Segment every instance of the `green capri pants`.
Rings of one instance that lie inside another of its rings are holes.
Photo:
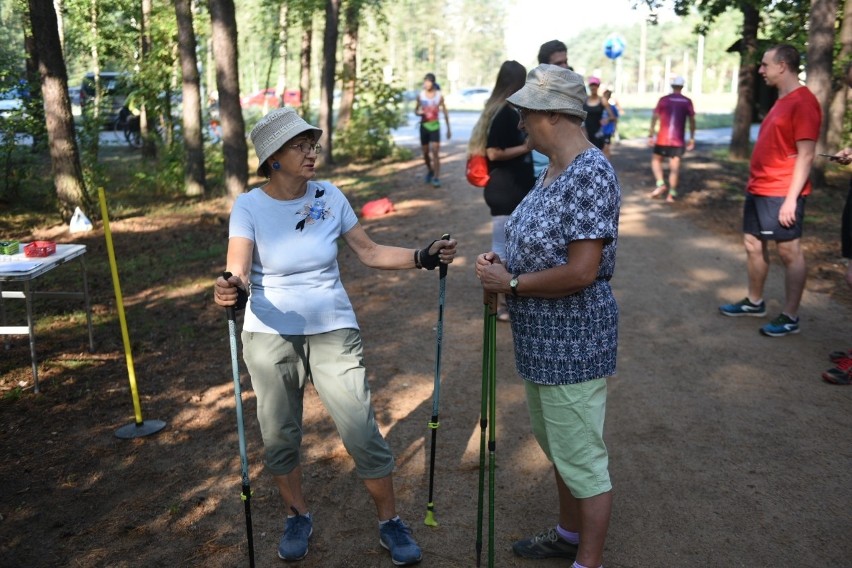
[[[306,379],[312,382],[324,406],[334,421],[346,449],[355,461],[357,475],[363,479],[378,479],[391,474],[394,468],[394,458],[376,423],[364,366],[360,332],[355,329],[344,329],[313,335],[283,335],[244,331],[242,335],[243,355],[257,398],[257,414],[265,450],[265,466],[274,475],[286,475],[299,465],[302,436],[303,402]]]
[[[606,379],[600,378],[575,384],[563,385],[540,385],[524,381],[533,433],[547,457],[553,464],[573,496],[578,499],[589,498],[610,491],[612,487],[608,471],[608,453],[603,438],[607,388]]]

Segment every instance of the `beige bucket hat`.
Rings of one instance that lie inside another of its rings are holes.
[[[285,106],[271,111],[262,118],[251,131],[250,135],[260,166],[288,141],[307,131],[315,132],[314,138],[318,139],[322,135],[322,130],[308,123],[298,115],[295,109]]]
[[[532,110],[540,110],[572,115],[584,120],[587,114],[583,109],[583,105],[587,97],[584,80],[582,76],[568,69],[548,64],[542,64],[528,72],[525,86],[506,99],[509,103],[516,106]]]

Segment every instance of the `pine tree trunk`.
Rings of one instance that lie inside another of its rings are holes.
[[[831,102],[825,120],[827,127],[825,142],[828,153],[834,153],[841,148],[844,141],[844,135],[852,131],[852,124],[845,122],[847,112],[849,112],[848,88],[845,75],[846,67],[844,66],[840,71],[842,75],[833,84],[834,89]],[[846,64],[852,64],[852,0],[845,0],[839,37],[840,50],[837,55],[837,60]]]
[[[326,0],[326,16],[323,51],[322,77],[319,116],[319,126],[324,130],[320,141],[325,149],[322,159],[328,163],[334,163],[333,154],[333,130],[334,126],[333,105],[333,100],[335,81],[337,43],[339,35],[339,16],[341,0]]]
[[[827,118],[832,96],[832,90],[831,86],[835,15],[837,11],[837,0],[811,0],[811,8],[809,22],[807,57],[807,77],[806,84],[816,97],[823,111],[824,119],[822,123],[819,139],[816,146],[816,151],[820,153],[826,153],[826,135],[828,124]],[[817,159],[813,164],[811,175],[814,184],[823,185],[825,181],[825,161]]]
[[[222,130],[225,185],[229,196],[234,199],[245,190],[248,180],[248,150],[245,135],[245,125],[240,104],[240,93],[238,63],[237,30],[233,0],[209,0],[209,7],[211,18],[214,58],[216,63],[216,80],[219,97],[220,118]]]
[[[278,77],[276,83],[276,94],[279,98],[283,106],[284,102],[284,95],[288,87],[287,80],[287,54],[288,32],[288,7],[286,3],[282,3],[279,9],[279,32],[278,37],[279,41],[278,54]]]
[[[56,14],[51,0],[28,0],[32,31],[37,57],[44,107],[51,110],[46,113],[46,124],[53,176],[60,214],[64,222],[69,221],[77,205],[88,210],[90,203],[85,188],[75,134],[73,117],[67,87],[67,72],[58,33]]]
[[[729,154],[732,158],[741,159],[747,159],[750,155],[750,133],[755,97],[755,77],[759,58],[763,55],[758,53],[757,34],[760,17],[759,12],[752,6],[743,4],[743,28],[741,40],[741,63],[739,73],[737,105],[735,109]]]
[[[191,0],[175,0],[175,8],[178,30],[178,41],[182,80],[182,125],[186,159],[185,168],[185,194],[189,196],[199,196],[205,193],[205,168],[203,146],[200,83],[196,54],[196,41],[193,29],[193,20],[191,8]]]
[[[143,99],[140,109],[139,123],[141,136],[143,141],[142,150],[142,155],[147,158],[156,158],[157,154],[157,147],[156,142],[151,135],[152,129],[152,117],[149,115],[147,106]],[[142,0],[141,52],[141,65],[146,65],[146,61],[149,57],[152,49],[151,29],[152,5],[152,0]]]
[[[346,128],[351,118],[355,97],[357,77],[357,59],[360,7],[359,2],[351,1],[346,4],[344,23],[345,27],[343,39],[342,84],[342,91],[340,105],[338,112],[337,128],[342,130]]]
[[[310,103],[311,73],[311,58],[313,31],[312,20],[310,14],[306,14],[302,21],[303,27],[300,51],[300,76],[299,85],[301,106],[300,110],[302,117],[308,117],[310,113]]]

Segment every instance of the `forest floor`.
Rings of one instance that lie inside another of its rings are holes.
[[[652,183],[648,148],[628,141],[615,147],[612,159],[623,189],[618,260],[613,285],[621,310],[617,375],[610,379],[606,432],[615,502],[605,555],[608,568],[738,566],[844,566],[852,556],[852,486],[849,482],[852,389],[828,385],[820,379],[832,350],[852,348],[852,298],[842,279],[845,266],[839,256],[838,223],[848,178],[837,177],[833,187],[819,188],[809,206],[805,240],[810,276],[801,311],[800,335],[768,339],[757,332],[764,319],[720,317],[716,306],[744,297],[746,276],[739,226],[745,168],[718,160],[718,147],[702,146],[685,158],[681,202],[669,204],[646,197]],[[103,230],[70,236],[62,227],[42,227],[7,236],[85,243],[98,347],[90,354],[81,310],[67,302],[37,303],[40,393],[33,393],[27,338],[11,337],[0,363],[0,568],[202,566],[209,568],[249,566],[227,326],[221,309],[212,302],[211,286],[224,264],[228,203],[214,198],[180,210],[127,214],[111,222],[132,349],[132,366],[123,348]],[[377,242],[416,247],[450,231],[461,251],[447,278],[434,503],[438,527],[424,526],[428,489],[438,285],[436,271],[377,272],[363,267],[345,246],[340,251],[341,272],[361,325],[376,416],[396,456],[397,507],[424,550],[423,567],[474,567],[478,498],[483,297],[473,272],[474,257],[490,247],[490,218],[480,193],[464,180],[464,147],[450,143],[443,148],[443,188],[423,185],[421,160],[337,169],[319,173],[346,188],[346,180],[368,175],[383,178],[396,212],[362,222]],[[388,567],[393,564],[378,540],[375,510],[313,388],[306,388],[303,464],[306,489],[315,518],[315,531],[303,567]],[[557,560],[533,562],[513,557],[510,543],[557,522],[552,470],[530,434],[521,381],[514,370],[510,326],[499,323],[494,553],[496,567],[566,566]],[[256,566],[278,566],[276,548],[285,513],[269,473],[265,473],[250,377],[242,376]],[[135,422],[129,372],[133,369],[144,419],[166,422],[160,433],[129,439],[116,438],[115,430]],[[765,298],[772,315],[781,310],[783,273],[775,255]],[[69,265],[42,286],[74,285],[80,274]],[[171,250],[190,244],[194,253],[168,260]]]

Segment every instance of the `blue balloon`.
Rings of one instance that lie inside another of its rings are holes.
[[[607,37],[604,43],[604,54],[609,58],[614,60],[622,55],[626,47],[625,40],[619,35],[614,34]]]

